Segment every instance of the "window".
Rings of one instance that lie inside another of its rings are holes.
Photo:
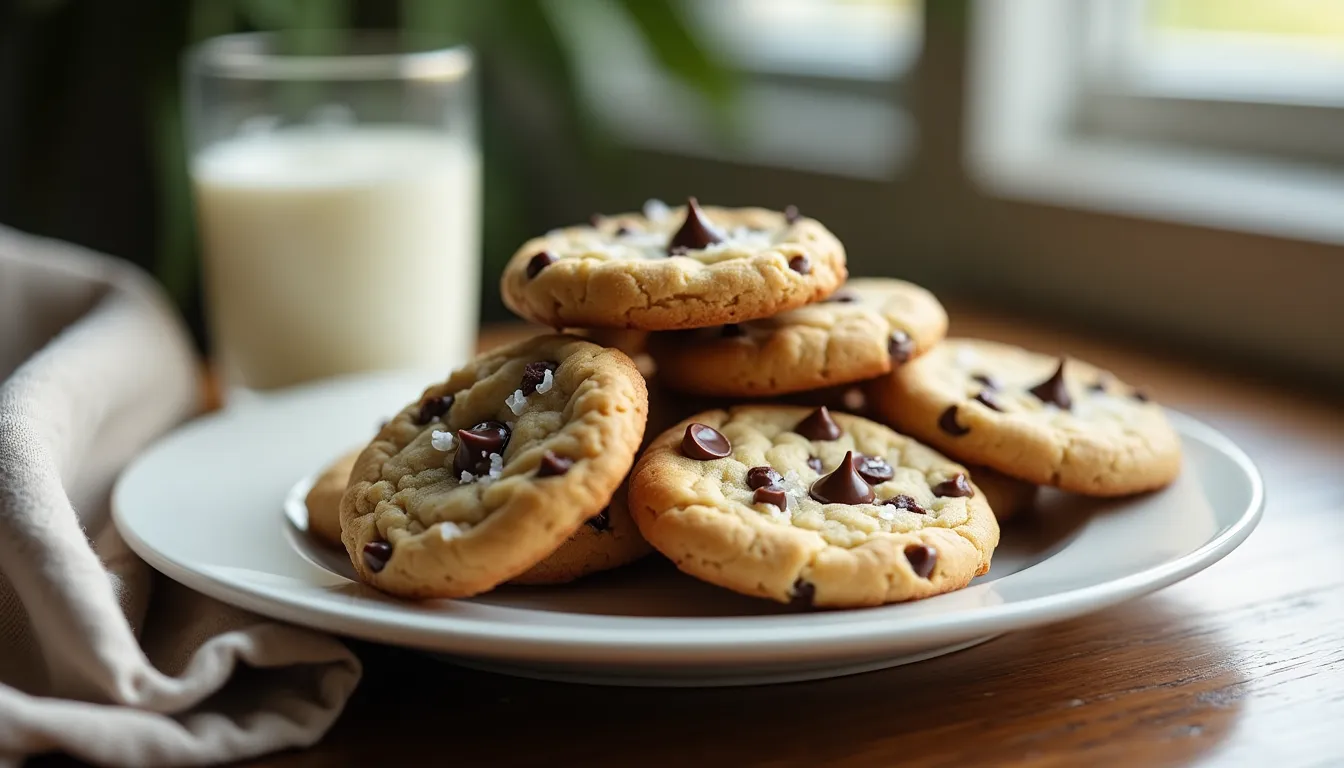
[[[1323,0],[1031,0],[1013,4],[1012,14],[1003,0],[980,0],[977,5],[970,159],[976,177],[994,193],[1295,238],[1344,242],[1344,91],[1344,4]]]
[[[565,13],[556,17],[578,39],[603,39],[606,50],[580,50],[586,101],[603,124],[630,145],[670,153],[864,179],[889,179],[900,169],[913,143],[913,125],[901,102],[900,82],[918,53],[919,4],[913,0],[682,0],[677,6],[696,37],[713,57],[735,73],[737,89],[732,103],[714,106],[701,94],[661,72],[630,23],[614,6],[601,0],[565,0]]]

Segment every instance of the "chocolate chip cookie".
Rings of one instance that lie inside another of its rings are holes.
[[[981,492],[994,513],[996,519],[1001,523],[1018,516],[1029,510],[1034,504],[1038,495],[1039,486],[1004,474],[982,466],[971,465],[967,467],[975,485]]]
[[[854,279],[823,301],[761,320],[703,329],[652,334],[649,344],[661,380],[673,389],[704,395],[762,397],[811,390],[875,378],[923,354],[946,335],[948,316],[936,298],[923,288],[901,280],[878,278]]]
[[[965,339],[948,340],[929,353],[870,386],[872,404],[887,422],[963,461],[986,466],[1029,482],[1094,496],[1117,496],[1161,488],[1174,480],[1181,466],[1180,440],[1161,409],[1141,391],[1118,380],[1112,374],[1073,358],[1056,358],[997,343]]]
[[[652,549],[643,539],[629,514],[626,499],[627,488],[624,483],[615,493],[606,508],[583,524],[551,554],[524,573],[510,580],[514,584],[537,585],[566,583],[590,574],[627,564],[647,554]],[[335,461],[318,476],[306,498],[309,534],[326,546],[342,548],[340,521],[340,502],[348,484],[351,471],[361,451],[353,451]]]
[[[512,258],[502,275],[501,290],[505,304],[521,317],[554,327],[617,328],[664,330],[711,326],[766,317],[822,299],[837,289],[847,276],[842,244],[820,223],[790,211],[781,213],[758,208],[731,209],[699,206],[693,197],[685,207],[674,209],[648,203],[643,213],[597,217],[588,225],[560,229],[529,241]]]
[[[961,588],[987,570],[1000,533],[992,512],[963,467],[880,424],[862,418],[801,407],[755,405],[700,413],[658,436],[633,471],[629,501],[633,517],[647,540],[688,574],[745,594],[808,606],[850,607],[917,599]]]
[[[645,382],[626,355],[568,335],[550,335],[537,337],[482,355],[398,413],[358,457],[341,508],[343,541],[360,578],[378,589],[405,597],[463,597],[477,594],[528,571],[551,554],[582,525],[604,509],[632,465],[646,423],[647,397]]]
[[[340,503],[347,487],[351,472],[361,451],[355,450],[340,457],[324,469],[314,481],[305,499],[307,511],[307,530],[310,535],[325,545],[336,548],[342,548],[340,513]]]

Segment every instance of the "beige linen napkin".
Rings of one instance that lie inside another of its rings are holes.
[[[16,765],[31,754],[59,750],[98,764],[136,766],[222,762],[316,742],[332,723],[360,679],[358,660],[334,638],[266,620],[201,596],[156,575],[128,549],[111,522],[107,496],[117,474],[148,442],[194,412],[197,389],[195,360],[181,326],[153,285],[132,267],[72,246],[0,229],[0,535],[0,766]]]

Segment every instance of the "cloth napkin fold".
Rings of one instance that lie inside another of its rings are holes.
[[[0,534],[0,767],[20,764],[29,755],[56,750],[102,765],[125,766],[202,764],[234,760],[288,747],[313,744],[330,727],[357,684],[361,671],[357,657],[332,637],[266,620],[199,595],[156,574],[129,550],[111,522],[108,496],[118,471],[150,441],[194,412],[198,390],[194,355],[180,323],[151,281],[131,266],[68,244],[33,238],[0,227]]]

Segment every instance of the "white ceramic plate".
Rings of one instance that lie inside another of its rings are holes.
[[[426,376],[387,374],[334,380],[261,397],[186,425],[143,454],[122,476],[113,495],[114,518],[132,548],[162,573],[210,596],[273,617],[345,635],[439,652],[470,666],[552,679],[636,685],[720,685],[795,681],[848,674],[907,663],[968,647],[1002,633],[1086,614],[1167,586],[1216,562],[1242,542],[1260,518],[1263,482],[1249,458],[1227,438],[1187,416],[1170,414],[1184,441],[1186,461],[1182,477],[1164,492],[1118,501],[1100,501],[1044,492],[1034,516],[1006,527],[991,571],[964,590],[922,601],[862,610],[799,612],[697,582],[658,558],[562,587],[506,587],[474,599],[412,603],[390,598],[353,581],[347,560],[308,541],[301,499],[313,474],[340,453],[369,439],[379,422],[419,395]]]

